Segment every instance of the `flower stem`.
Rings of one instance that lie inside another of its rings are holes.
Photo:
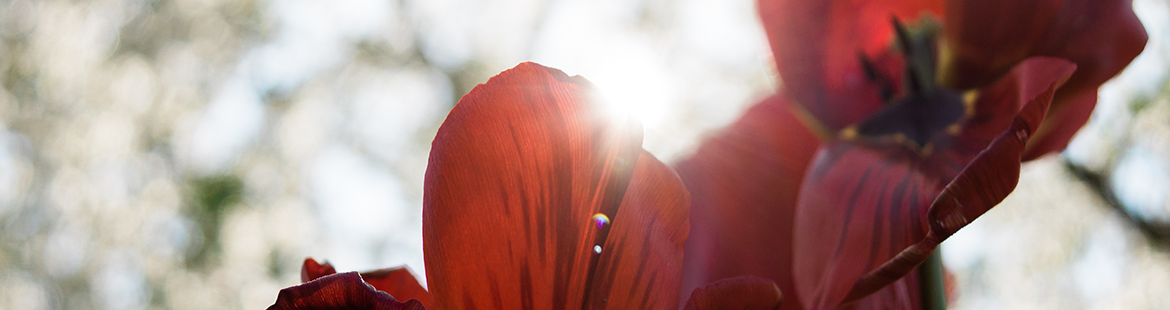
[[[924,310],[943,310],[947,308],[946,301],[946,296],[943,278],[943,272],[941,260],[941,247],[935,250],[924,263],[919,266],[920,283],[922,290],[922,301]]]

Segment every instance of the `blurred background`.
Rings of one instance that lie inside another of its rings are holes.
[[[343,272],[407,265],[424,281],[421,236],[422,182],[431,140],[450,107],[475,85],[528,59],[590,79],[612,103],[643,119],[646,149],[667,163],[686,155],[706,134],[733,121],[746,107],[772,92],[777,78],[753,0],[425,0],[277,1],[121,0],[65,1],[0,0],[0,309],[261,309],[274,302],[278,289],[298,283],[300,263],[307,256],[328,260]],[[1144,53],[1120,76],[1104,87],[1094,117],[1065,153],[1026,164],[1019,189],[1003,203],[944,243],[944,260],[956,280],[956,309],[1170,309],[1170,150],[1170,6],[1166,0],[1134,0],[1134,6],[1151,37]]]

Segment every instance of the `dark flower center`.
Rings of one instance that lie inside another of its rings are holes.
[[[955,124],[962,118],[966,110],[960,93],[936,84],[935,77],[937,63],[936,40],[938,27],[928,21],[919,22],[913,31],[909,30],[895,17],[892,22],[895,29],[898,46],[905,55],[905,64],[903,74],[902,89],[899,96],[895,97],[891,82],[879,72],[870,60],[863,54],[858,56],[870,81],[877,84],[887,105],[867,119],[855,125],[856,134],[865,137],[879,137],[892,136],[899,141],[913,142],[912,148],[919,150],[925,148],[934,136]]]

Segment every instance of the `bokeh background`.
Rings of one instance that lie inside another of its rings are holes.
[[[261,309],[274,302],[278,289],[298,283],[300,263],[307,256],[328,260],[342,271],[407,265],[424,281],[421,236],[421,195],[430,141],[447,112],[462,95],[495,74],[528,59],[593,80],[610,104],[643,119],[646,149],[668,163],[688,154],[705,135],[733,121],[751,103],[773,92],[777,78],[753,0],[358,0],[336,1],[278,0],[146,0],[0,0],[0,309]],[[1103,87],[1095,116],[1066,152],[1026,164],[1019,188],[1006,201],[944,243],[943,256],[957,286],[953,309],[1170,309],[1170,91],[1166,73],[1170,66],[1170,6],[1166,0],[1134,0],[1134,7],[1151,36],[1146,50],[1121,76]]]

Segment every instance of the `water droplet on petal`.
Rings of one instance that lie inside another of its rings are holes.
[[[602,251],[602,247],[599,245],[595,245],[593,248],[593,249],[596,254],[600,254]]]
[[[592,217],[598,229],[604,228],[604,227],[610,223],[609,219],[606,215],[601,213],[597,213]]]

